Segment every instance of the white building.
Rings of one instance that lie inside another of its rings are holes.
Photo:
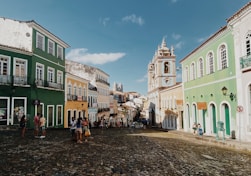
[[[242,8],[228,19],[227,22],[228,27],[231,27],[233,32],[234,40],[235,56],[236,62],[241,64],[236,64],[236,68],[237,72],[236,71],[237,93],[238,97],[237,98],[238,104],[237,111],[239,111],[237,114],[237,125],[239,129],[239,133],[237,133],[239,140],[246,140],[251,141],[251,1]]]
[[[149,114],[149,119],[152,125],[154,126],[161,123],[165,117],[161,116],[161,106],[160,91],[171,86],[176,85],[176,57],[174,54],[174,48],[169,49],[167,46],[165,39],[163,39],[161,44],[158,48],[153,57],[151,62],[148,65],[148,92]]]

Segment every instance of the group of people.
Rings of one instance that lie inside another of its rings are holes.
[[[194,135],[197,134],[201,136],[202,134],[203,136],[203,131],[201,126],[199,122],[198,125],[195,121],[192,128],[193,128],[193,133]]]
[[[44,116],[41,114],[40,116],[40,112],[39,114],[38,112],[36,116],[34,116],[34,137],[38,138],[38,137],[41,138],[45,138],[46,134],[46,127],[45,129],[46,120]],[[20,120],[21,135],[22,139],[25,135],[26,127],[26,123],[28,119],[27,119],[25,115],[23,115]],[[41,136],[39,137],[39,131],[41,131]]]
[[[70,130],[71,130],[72,139],[77,141],[77,143],[82,143],[83,139],[83,134],[85,138],[85,142],[87,142],[87,138],[91,135],[89,126],[89,122],[87,118],[85,116],[84,118],[80,117],[76,120],[75,117],[72,117],[71,122],[71,126]]]
[[[46,134],[46,129],[45,125],[46,123],[46,119],[42,114],[38,113],[36,114],[38,115],[34,116],[34,134],[35,138],[38,138],[39,136],[39,131],[41,131],[41,135],[40,138],[45,138]]]

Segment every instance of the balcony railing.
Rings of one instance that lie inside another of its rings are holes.
[[[96,82],[99,82],[107,85],[110,86],[110,83],[104,80],[97,78],[96,77]]]
[[[11,76],[9,75],[0,75],[0,84],[8,84],[6,85],[11,84]]]
[[[12,76],[14,77],[13,82],[14,84],[19,85],[27,85],[27,77],[23,76]]]
[[[43,88],[44,84],[44,80],[38,79],[40,80],[35,80],[36,87],[37,86],[42,86]]]
[[[247,55],[240,58],[240,68],[243,69],[249,67],[251,67],[251,55]]]
[[[48,87],[58,89],[63,90],[63,84],[52,82],[48,81],[47,84]]]
[[[78,101],[83,101],[87,102],[87,97],[85,96],[81,96],[69,94],[67,94],[67,100]]]

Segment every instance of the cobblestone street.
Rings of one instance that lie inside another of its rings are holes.
[[[92,136],[87,143],[78,144],[71,140],[69,129],[47,130],[47,135],[45,139],[34,139],[32,130],[28,130],[24,139],[21,138],[19,131],[13,130],[0,131],[0,176],[35,175],[55,176],[82,175],[110,176],[123,175],[128,176],[187,175],[241,175],[239,176],[251,175],[251,153],[247,151],[233,149],[226,147],[221,147],[197,140],[193,141],[186,140],[182,138],[179,139],[177,133],[160,131],[153,129],[140,129],[124,128],[122,129],[115,128],[111,129],[91,129]]]

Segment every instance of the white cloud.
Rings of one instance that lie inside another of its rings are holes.
[[[181,41],[177,43],[176,43],[174,47],[176,49],[181,49],[184,44],[184,43],[185,42]]]
[[[148,79],[148,75],[146,74],[141,78],[136,81],[139,82],[144,82]]]
[[[110,20],[110,18],[108,17],[104,18],[100,18],[100,22],[101,22],[103,26],[106,26],[107,24]]]
[[[131,15],[127,16],[126,16],[122,18],[122,21],[129,22],[131,22],[137,24],[141,26],[144,24],[144,19],[142,17],[138,17],[134,14]]]
[[[181,38],[181,36],[182,35],[173,33],[172,35],[172,39],[173,37],[176,41],[177,40]]]
[[[119,52],[117,53],[88,53],[88,49],[84,48],[78,48],[76,49],[71,49],[66,55],[66,59],[74,61],[79,63],[86,64],[91,64],[98,65],[107,63],[116,61],[120,59],[126,55],[127,54]]]

